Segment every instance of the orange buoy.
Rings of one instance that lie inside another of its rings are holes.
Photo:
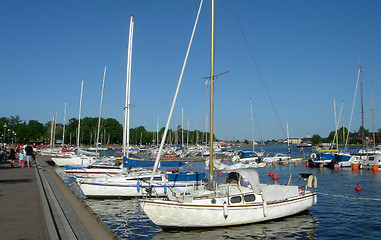
[[[361,191],[362,190],[362,186],[361,188],[358,184],[355,188],[356,191]]]
[[[274,174],[272,177],[273,180],[275,181],[279,179],[280,178],[276,175],[278,174]]]
[[[352,166],[352,170],[358,170],[359,168],[359,166],[355,164],[353,165]]]
[[[298,163],[294,163],[294,166],[299,166],[299,164]]]
[[[308,167],[309,169],[310,165],[307,161],[306,166],[307,169]]]
[[[277,162],[272,162],[272,165],[275,165],[276,163]]]
[[[189,166],[189,170],[192,171],[192,166]]]
[[[377,166],[373,166],[372,168],[373,172],[378,172],[379,171],[379,167]]]
[[[324,165],[322,164],[319,165],[320,168],[324,168]]]
[[[273,173],[271,172],[267,175],[269,176],[273,176]]]
[[[222,173],[218,173],[218,176],[221,177],[224,175]]]
[[[287,165],[287,162],[283,162],[283,165]]]

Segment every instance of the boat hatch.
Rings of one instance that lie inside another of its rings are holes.
[[[225,181],[226,185],[228,183],[236,183],[238,184],[239,182],[240,174],[236,172],[231,172],[227,177]]]

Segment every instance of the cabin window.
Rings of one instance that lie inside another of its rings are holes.
[[[226,179],[225,183],[238,183],[239,181],[239,177],[241,176],[237,173],[235,172],[231,172],[233,173],[230,173]]]
[[[241,178],[240,185],[244,187],[252,188],[251,187],[251,186],[249,182],[246,178],[242,177]]]
[[[160,177],[154,177],[153,181],[160,181],[163,179]],[[146,178],[142,178],[139,180],[146,181],[150,181],[150,177],[144,177]]]
[[[244,201],[247,202],[251,202],[255,201],[255,195],[253,194],[248,194],[250,195],[245,195],[244,197]]]
[[[236,197],[231,197],[230,200],[231,203],[240,203],[242,199],[241,196],[234,196]]]

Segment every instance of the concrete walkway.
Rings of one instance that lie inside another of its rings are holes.
[[[46,162],[43,157],[38,157],[32,168],[11,168],[10,164],[6,162],[0,162],[0,227],[1,239],[118,239],[117,235],[111,231],[105,223],[73,193]]]

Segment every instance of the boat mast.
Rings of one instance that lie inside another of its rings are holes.
[[[123,156],[124,156],[128,157],[129,141],[129,126],[130,104],[130,95],[131,73],[131,67],[132,49],[133,31],[134,23],[134,19],[133,15],[131,15],[130,22],[129,36],[128,51],[127,62],[126,83],[126,92],[125,99],[124,116],[124,120],[123,141]]]
[[[64,146],[65,135],[65,131],[66,117],[66,103],[65,101],[64,110],[64,115],[63,130],[63,134],[62,145],[62,149]]]
[[[254,127],[253,112],[253,107],[252,98],[250,98],[250,103],[251,117],[252,133],[252,143],[253,141],[252,146],[253,152],[255,152],[255,142],[254,131]]]
[[[102,86],[101,96],[100,105],[99,115],[98,122],[97,134],[96,143],[96,155],[98,155],[98,150],[99,136],[100,132],[101,116],[102,109],[103,97],[104,90],[105,78],[106,71],[106,67],[105,65],[104,72]]]
[[[214,45],[215,37],[214,39],[215,29],[214,27],[215,23],[214,19],[215,17],[215,1],[213,0],[211,2],[211,62],[210,83],[210,133],[209,146],[210,150],[209,159],[209,189],[212,190],[214,181],[213,176],[214,165],[213,162],[213,132],[214,110],[214,51],[215,53]]]
[[[362,125],[362,129],[361,133],[362,141],[362,147],[364,150],[364,119],[363,102],[363,92],[362,75],[362,69],[360,64],[360,81],[361,97],[361,109]]]
[[[170,111],[166,124],[159,149],[155,162],[150,180],[150,186],[152,183],[154,178],[154,174],[155,174],[159,164],[161,154],[164,146],[165,140],[167,136],[168,131],[171,119],[175,105],[178,94],[181,84],[186,65],[190,50],[196,28],[200,13],[203,1],[201,1],[200,4],[197,15],[196,19],[192,32],[191,37],[183,64],[182,68],[178,82],[174,97],[172,103]]]
[[[371,86],[371,91],[372,107],[372,113],[373,129],[373,146],[374,154],[376,154],[376,141],[375,134],[374,119],[374,107],[373,100],[373,96],[372,83]]]
[[[79,109],[79,115],[78,124],[77,139],[77,150],[79,150],[80,146],[79,147],[80,143],[80,128],[81,112],[82,99],[83,89],[83,82],[84,82],[82,79],[81,88],[80,100]]]
[[[334,100],[334,106],[335,122],[335,133],[336,141],[337,153],[339,152],[338,141],[337,126],[337,122],[336,109],[335,98]]]

